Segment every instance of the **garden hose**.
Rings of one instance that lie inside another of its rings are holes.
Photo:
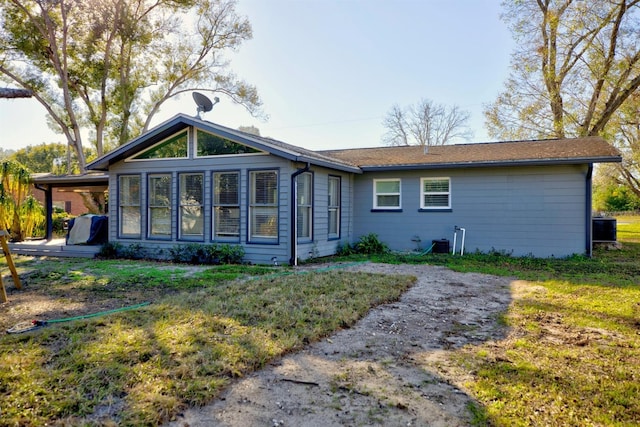
[[[55,319],[43,321],[44,320],[35,320],[19,323],[7,330],[7,333],[12,334],[22,333],[46,326],[49,324],[67,322],[95,317],[127,311],[134,310],[149,305],[151,302],[143,302],[143,303],[100,312],[77,316],[66,318]]]

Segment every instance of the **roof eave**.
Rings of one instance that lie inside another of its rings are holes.
[[[74,175],[60,175],[46,174],[32,177],[32,182],[37,185],[69,186],[73,186],[81,184],[101,184],[108,183],[109,176],[106,174],[95,174]]]
[[[602,157],[568,158],[566,159],[541,159],[523,160],[501,161],[467,162],[433,163],[394,165],[378,165],[360,166],[360,169],[365,172],[370,171],[418,170],[431,169],[448,169],[467,168],[490,167],[529,166],[541,166],[558,165],[581,164],[604,163],[620,163],[622,160],[621,156],[606,156]]]
[[[362,169],[356,166],[347,165],[328,161],[324,161],[320,159],[303,156],[297,156],[295,159],[296,162],[307,163],[317,166],[328,168],[341,171],[360,174],[364,173]]]

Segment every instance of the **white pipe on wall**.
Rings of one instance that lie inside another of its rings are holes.
[[[454,226],[454,232],[453,247],[452,254],[455,255],[456,253],[457,231],[462,231],[461,245],[460,250],[461,257],[464,253],[464,248],[466,232],[466,230],[467,229],[456,226]]]

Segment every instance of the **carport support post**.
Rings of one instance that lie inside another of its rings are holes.
[[[45,238],[48,242],[52,240],[53,236],[53,206],[52,187],[49,185],[42,186],[38,185],[35,185],[35,189],[36,188],[44,192],[45,200],[45,213],[46,221]]]

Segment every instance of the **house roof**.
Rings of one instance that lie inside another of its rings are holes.
[[[519,141],[432,146],[426,151],[420,146],[385,147],[321,151],[322,154],[356,165],[364,170],[433,169],[462,167],[558,164],[578,164],[604,162],[621,162],[620,152],[598,136],[570,139],[556,139],[529,141]]]
[[[605,162],[621,162],[620,153],[603,139],[599,137],[482,143],[432,146],[426,151],[420,146],[383,147],[318,151],[309,150],[273,139],[254,135],[183,114],[179,114],[122,146],[88,164],[86,169],[107,171],[110,165],[140,152],[183,129],[192,126],[230,140],[292,161],[306,163],[356,173],[371,170],[432,169],[467,167],[533,165],[558,164],[579,164]]]
[[[108,171],[109,165],[129,157],[141,151],[185,128],[192,126],[230,140],[292,161],[312,164],[350,172],[361,173],[359,168],[345,161],[269,138],[262,137],[229,128],[210,122],[182,114],[179,114],[157,126],[122,146],[88,164],[87,169]]]

